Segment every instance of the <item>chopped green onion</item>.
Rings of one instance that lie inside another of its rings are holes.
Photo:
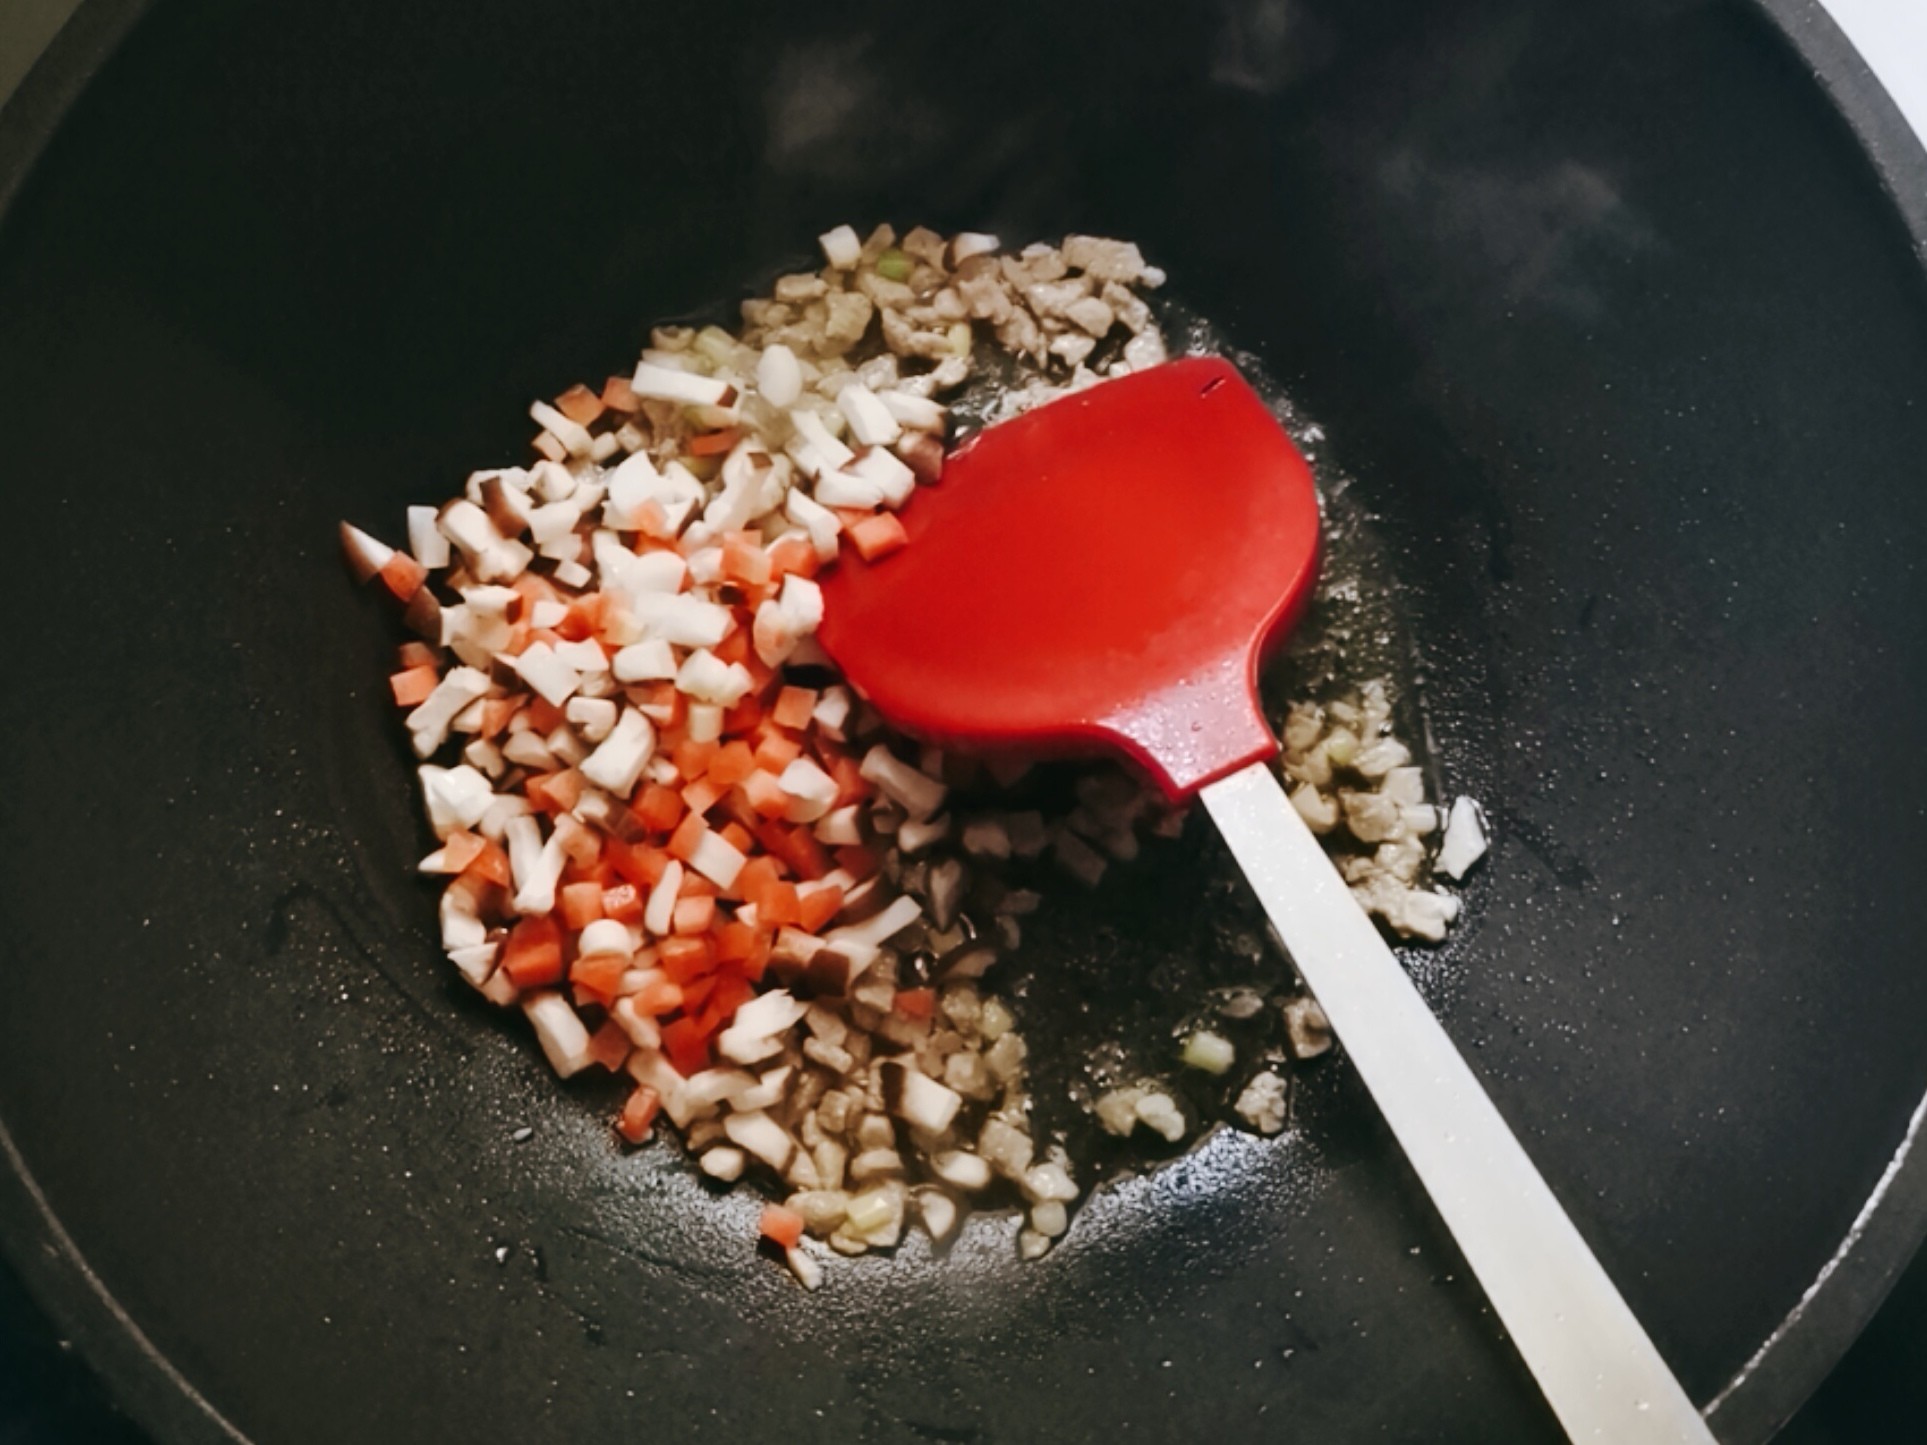
[[[890,280],[901,282],[907,280],[911,270],[911,260],[901,249],[892,248],[883,252],[876,264],[878,274]]]

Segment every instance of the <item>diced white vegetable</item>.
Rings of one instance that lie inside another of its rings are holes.
[[[668,863],[655,887],[650,890],[645,908],[644,925],[649,933],[661,936],[669,934],[673,926],[673,911],[679,895],[685,869],[680,861],[673,860]]]
[[[845,741],[845,728],[853,707],[854,699],[848,688],[840,684],[824,688],[811,715],[812,725],[833,741]]]
[[[631,378],[631,386],[638,397],[692,405],[727,406],[734,397],[734,387],[725,380],[644,361],[638,364]]]
[[[792,1273],[802,1287],[812,1292],[820,1287],[824,1277],[821,1265],[804,1250],[800,1244],[789,1248],[785,1252],[785,1260]]]
[[[866,510],[882,505],[886,494],[881,483],[845,470],[823,470],[815,482],[814,497],[817,502],[828,508]]]
[[[881,447],[867,452],[847,469],[848,474],[874,484],[881,492],[884,503],[892,508],[901,507],[913,493],[917,484],[916,473],[895,454]]]
[[[1169,1142],[1177,1142],[1185,1133],[1185,1121],[1174,1100],[1160,1090],[1146,1093],[1136,1101],[1135,1110],[1137,1120]]]
[[[542,771],[547,771],[555,766],[555,757],[542,737],[531,729],[513,731],[503,749],[503,754],[507,760],[519,766]]]
[[[479,988],[486,984],[494,971],[500,952],[498,944],[486,943],[447,950],[447,955],[470,985]]]
[[[900,424],[875,393],[860,381],[844,386],[837,396],[838,407],[848,424],[850,433],[857,443],[866,447],[883,447],[895,443],[901,432]]]
[[[839,791],[836,780],[808,757],[798,757],[789,763],[778,778],[778,786],[793,799],[793,803],[786,815],[788,821],[802,823],[813,822],[823,817],[834,802]]]
[[[443,948],[449,951],[483,945],[487,937],[487,928],[474,910],[474,900],[467,890],[459,886],[451,886],[444,890],[438,903],[438,914]]]
[[[859,845],[862,841],[860,818],[861,804],[850,804],[832,810],[817,823],[813,831],[819,841],[833,847]]]
[[[617,719],[617,707],[614,701],[604,698],[587,698],[578,696],[570,699],[565,709],[565,717],[582,739],[591,744],[603,741],[614,727]]]
[[[951,816],[947,812],[928,820],[905,819],[896,831],[896,844],[899,850],[906,854],[913,854],[950,835],[953,824]]]
[[[786,519],[805,529],[809,534],[819,560],[827,562],[837,555],[841,522],[829,509],[816,501],[800,488],[792,488],[786,497],[784,509]]]
[[[662,638],[647,638],[619,650],[613,659],[613,672],[617,680],[624,683],[664,680],[676,677],[677,663],[670,643]]]
[[[767,1112],[754,1111],[745,1113],[731,1113],[723,1119],[724,1132],[732,1142],[779,1173],[787,1168],[795,1149],[794,1140]]]
[[[690,696],[727,708],[735,706],[754,685],[754,681],[747,669],[740,663],[727,663],[704,647],[691,652],[685,659],[676,676],[677,689]]]
[[[756,374],[757,387],[764,399],[777,408],[788,409],[800,397],[803,379],[799,363],[790,348],[781,344],[774,344],[764,349],[759,361]]]
[[[722,734],[725,718],[725,709],[714,703],[691,702],[686,709],[685,728],[688,740],[697,743],[714,742],[719,740]]]
[[[1473,799],[1462,795],[1454,799],[1447,819],[1444,836],[1434,866],[1437,871],[1455,880],[1463,878],[1465,874],[1485,853],[1488,847],[1488,832],[1483,808]]]
[[[408,506],[406,516],[411,553],[422,566],[433,571],[447,567],[451,560],[450,544],[437,525],[438,509],[430,506]]]
[[[1227,1073],[1236,1060],[1235,1048],[1231,1041],[1214,1032],[1201,1030],[1192,1034],[1186,1039],[1181,1056],[1182,1062],[1188,1067],[1215,1075]]]
[[[938,1154],[931,1161],[931,1166],[937,1177],[949,1185],[967,1192],[976,1192],[988,1187],[992,1178],[991,1166],[980,1156],[968,1151],[956,1150]]]
[[[731,1108],[745,1112],[774,1108],[786,1098],[793,1069],[789,1065],[770,1070],[754,1081],[753,1086],[738,1093],[731,1099]]]
[[[558,660],[578,673],[604,672],[609,670],[609,661],[607,655],[596,641],[587,638],[573,641],[563,641],[553,646],[554,655]]]
[[[564,704],[580,684],[579,673],[558,658],[554,650],[546,642],[536,642],[510,660],[510,666],[532,689],[552,705],[559,707]]]
[[[653,724],[633,707],[623,708],[620,718],[591,755],[579,765],[583,776],[598,787],[619,797],[627,797],[635,788],[643,767],[654,752],[656,736]]]
[[[594,920],[584,927],[578,941],[578,952],[584,956],[608,954],[630,955],[633,951],[628,927],[620,921],[606,918]]]
[[[713,1146],[702,1153],[699,1163],[703,1172],[713,1178],[726,1183],[740,1179],[746,1166],[746,1156],[741,1149],[726,1145]]]
[[[659,638],[679,646],[692,647],[714,647],[726,637],[733,622],[729,608],[688,594],[651,593],[632,599],[632,609],[646,636]]]
[[[950,268],[954,270],[965,261],[975,256],[992,253],[1000,249],[1001,242],[997,236],[986,233],[959,232],[950,241],[947,248],[947,258]]]
[[[688,863],[692,869],[724,889],[731,887],[747,861],[746,855],[716,831],[703,833],[692,852]]]
[[[800,469],[813,478],[825,471],[841,468],[854,458],[854,452],[832,433],[820,414],[808,408],[795,407],[787,414],[795,430],[797,444],[789,452]]]
[[[835,227],[818,238],[825,257],[830,266],[840,270],[849,270],[857,265],[861,257],[862,243],[853,228],[846,224]]]
[[[550,1064],[558,1075],[568,1079],[591,1063],[590,1034],[569,1002],[559,992],[543,990],[524,996],[522,1007]]]
[[[947,412],[945,407],[931,399],[896,390],[878,392],[878,400],[902,428],[922,432],[941,433],[946,425]]]
[[[899,1059],[886,1059],[878,1065],[878,1077],[886,1108],[916,1128],[931,1134],[941,1134],[949,1127],[962,1104],[962,1096]]]
[[[1235,1112],[1261,1134],[1276,1134],[1284,1128],[1288,1117],[1288,1092],[1284,1081],[1276,1072],[1264,1071],[1253,1077],[1241,1092],[1234,1105]]]
[[[473,828],[481,819],[495,798],[489,779],[469,764],[447,769],[426,765],[417,769],[428,819],[437,836],[444,839],[455,830]]]
[[[536,423],[560,441],[571,456],[586,457],[592,449],[593,440],[586,428],[568,418],[551,405],[539,400],[531,404],[529,414]]]
[[[860,774],[865,780],[875,783],[880,790],[912,817],[922,819],[931,817],[941,808],[947,795],[947,787],[899,759],[882,744],[876,744],[866,754],[860,767]]]
[[[454,717],[475,701],[488,693],[490,685],[487,674],[473,667],[459,666],[448,671],[429,695],[407,715],[406,720],[413,748],[418,757],[425,758],[432,755],[443,745]]]
[[[572,559],[560,562],[554,570],[555,579],[564,586],[578,589],[585,588],[592,581],[594,576],[587,567],[578,561]]]
[[[394,555],[394,549],[366,532],[344,521],[339,524],[339,534],[347,560],[357,581],[365,583],[373,578]]]
[[[853,944],[874,947],[881,945],[922,917],[921,905],[906,893],[869,918],[834,930],[824,935],[826,944],[839,947]]]

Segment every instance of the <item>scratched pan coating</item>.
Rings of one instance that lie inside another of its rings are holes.
[[[646,1427],[671,1439],[1247,1439],[1540,1440],[1552,1427],[1342,1059],[1310,1077],[1286,1140],[1233,1137],[1099,1196],[1051,1258],[1025,1268],[985,1233],[938,1263],[921,1246],[839,1267],[814,1299],[744,1247],[754,1201],[711,1198],[669,1151],[614,1152],[605,1089],[554,1086],[526,1040],[453,981],[410,866],[424,846],[380,680],[393,638],[373,598],[346,592],[330,540],[335,518],[389,519],[526,441],[525,403],[630,355],[645,320],[738,293],[833,222],[891,217],[1033,237],[1079,228],[1136,237],[1320,424],[1398,570],[1438,766],[1492,809],[1500,836],[1449,947],[1413,960],[1456,1036],[1658,1342],[1726,1439],[1763,1440],[1845,1347],[1927,1221],[1927,1179],[1899,1150],[1927,1085],[1927,984],[1910,918],[1926,840],[1923,722],[1927,293],[1904,208],[1927,168],[1811,25],[1806,59],[1763,12],[1735,2],[990,6],[332,5],[164,2],[89,9],[0,125],[0,399],[15,627],[1,700],[0,1238],[40,1300],[157,1440],[589,1439]],[[1158,968],[1223,919],[1203,839],[1054,923],[1059,945],[1125,972]]]

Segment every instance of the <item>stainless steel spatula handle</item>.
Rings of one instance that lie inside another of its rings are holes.
[[[1609,1445],[1711,1444],[1714,1436],[1470,1069],[1296,811],[1268,764],[1255,764],[1202,790],[1201,796],[1283,940],[1571,1440]]]

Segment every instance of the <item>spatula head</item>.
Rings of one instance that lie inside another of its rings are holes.
[[[852,683],[894,726],[934,742],[986,751],[1052,754],[1120,751],[1139,762],[1174,800],[1276,750],[1255,693],[1257,664],[1302,612],[1314,582],[1319,514],[1310,470],[1276,420],[1228,361],[1199,357],[1168,363],[1061,398],[969,439],[948,459],[941,484],[920,490],[902,513],[910,545],[871,564],[846,554],[826,577],[822,644]]]

